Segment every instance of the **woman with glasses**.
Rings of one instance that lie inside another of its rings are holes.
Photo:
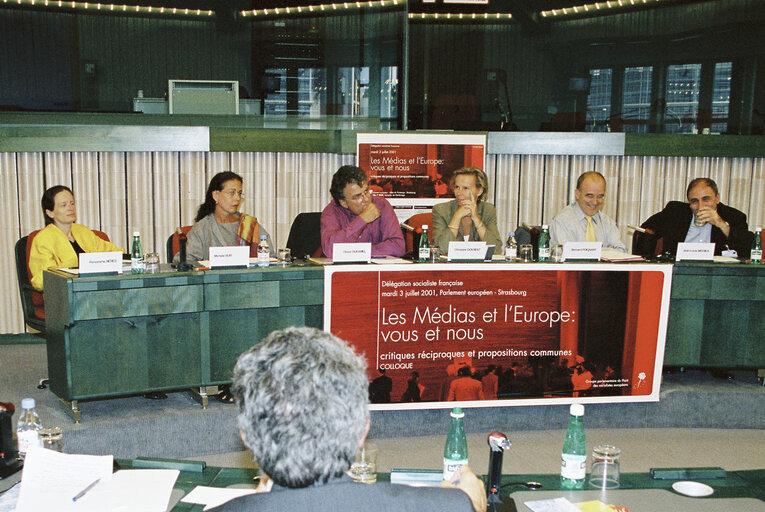
[[[187,236],[187,261],[194,262],[208,258],[209,247],[244,245],[250,246],[250,255],[256,258],[259,235],[267,235],[271,256],[275,257],[274,246],[268,233],[255,217],[239,212],[240,205],[244,199],[242,177],[233,172],[225,171],[217,174],[211,179],[206,192],[204,203],[200,205],[193,225]]]
[[[46,190],[42,196],[41,203],[46,227],[39,232],[33,239],[29,255],[29,268],[32,276],[31,281],[32,286],[39,291],[43,291],[43,270],[54,267],[78,267],[80,253],[95,252],[124,252],[121,248],[110,242],[103,240],[87,227],[76,223],[76,210],[74,197],[71,189],[62,185],[57,185]]]

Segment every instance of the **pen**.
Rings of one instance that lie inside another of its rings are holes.
[[[94,487],[100,482],[100,478],[94,481],[73,497],[72,500],[74,502],[81,498]]]

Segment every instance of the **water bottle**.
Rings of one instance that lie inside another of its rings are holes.
[[[570,407],[570,419],[564,440],[561,457],[561,486],[566,489],[580,489],[584,487],[586,472],[586,444],[583,423],[584,405],[580,404],[572,404]]]
[[[267,235],[260,235],[259,237],[257,262],[259,267],[268,267],[270,263],[270,250],[267,238]]]
[[[39,433],[42,427],[40,419],[35,409],[36,404],[34,398],[24,398],[21,402],[22,410],[19,419],[17,429],[18,450],[20,459],[23,459],[30,448],[42,446]]]
[[[539,236],[538,243],[538,262],[546,262],[550,261],[550,244],[549,225],[543,225],[542,230]]]
[[[755,235],[751,249],[750,258],[752,264],[762,264],[762,245],[761,234],[762,228],[757,226],[755,233]]]
[[[449,432],[445,444],[443,464],[443,480],[450,481],[454,472],[460,467],[468,464],[468,451],[463,419],[465,414],[462,409],[458,407],[452,409],[450,414],[451,420]]]
[[[428,225],[422,225],[422,232],[420,237],[418,255],[419,253],[419,263],[426,263],[430,261],[430,243],[428,229],[429,229]]]
[[[505,259],[508,261],[516,261],[518,254],[518,246],[514,231],[509,231],[507,239],[505,253]]]
[[[144,266],[143,253],[140,238],[140,232],[134,230],[133,237],[131,253],[131,274],[142,274],[144,271]]]

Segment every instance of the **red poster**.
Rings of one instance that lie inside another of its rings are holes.
[[[370,188],[374,194],[388,198],[393,206],[399,209],[407,209],[410,216],[413,208],[426,208],[453,196],[450,187],[452,172],[467,165],[484,169],[486,139],[485,135],[401,133],[379,133],[369,134],[359,133],[357,137],[357,163],[368,175]],[[400,216],[403,221],[406,217],[403,212]]]
[[[581,402],[658,401],[672,268],[664,265],[562,264],[458,264],[327,267],[325,279],[325,328],[355,346],[368,360],[370,382],[379,377],[381,368],[392,382],[390,402],[375,396],[374,409],[452,407],[457,400],[464,406],[516,405]]]

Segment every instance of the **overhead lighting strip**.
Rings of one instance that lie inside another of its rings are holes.
[[[406,0],[359,0],[357,1],[346,1],[304,6],[288,7],[280,7],[245,10],[240,11],[239,14],[245,18],[256,18],[279,17],[311,14],[315,12],[344,12],[348,10],[356,10],[370,8],[379,8],[397,6]]]
[[[92,2],[83,2],[67,0],[1,0],[0,5],[6,4],[56,10],[95,12],[112,12],[148,15],[186,17],[214,17],[214,11],[210,10],[179,8],[172,7],[135,5],[114,3]]]
[[[482,21],[494,21],[501,20],[506,21],[512,19],[512,13],[409,13],[408,15],[409,19],[416,20],[460,21],[471,22]]]
[[[612,9],[616,10],[625,9],[651,4],[655,4],[663,0],[603,0],[592,3],[543,11],[540,11],[540,15],[545,18],[552,17],[560,17],[575,16],[593,12],[595,11],[607,12]]]

